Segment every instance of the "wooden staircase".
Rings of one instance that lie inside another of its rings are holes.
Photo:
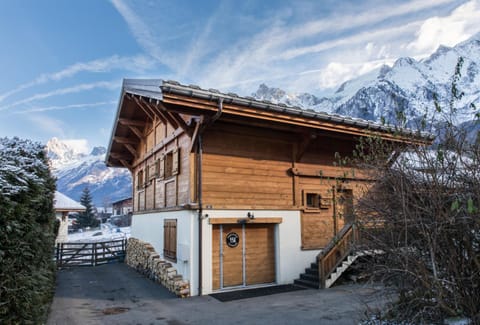
[[[353,263],[358,257],[364,254],[363,252],[359,253],[355,252],[354,248],[357,237],[357,233],[353,224],[347,224],[342,229],[330,242],[317,257],[317,261],[306,268],[304,273],[300,275],[300,278],[295,280],[294,283],[301,286],[315,288],[329,288]]]

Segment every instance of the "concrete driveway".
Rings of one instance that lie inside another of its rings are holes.
[[[197,297],[182,299],[176,298],[163,287],[140,275],[124,264],[112,264],[102,266],[65,269],[57,272],[57,288],[47,324],[143,324],[267,324],[357,324],[364,314],[366,308],[380,308],[385,301],[382,295],[385,291],[382,287],[348,284],[324,290],[304,290],[228,302],[221,302],[209,296]]]

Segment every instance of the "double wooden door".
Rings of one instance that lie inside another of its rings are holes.
[[[233,287],[275,282],[275,224],[223,224],[221,225],[212,225],[212,260],[213,282],[213,289],[219,289]]]

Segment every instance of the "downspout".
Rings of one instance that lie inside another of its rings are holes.
[[[198,287],[199,296],[203,295],[202,294],[202,288],[203,274],[202,270],[203,266],[202,260],[203,240],[203,235],[202,237],[203,229],[203,214],[202,191],[202,170],[203,148],[203,134],[207,127],[211,126],[215,121],[219,119],[222,113],[223,107],[223,98],[218,98],[218,109],[214,116],[209,120],[207,124],[202,125],[198,133],[197,144],[197,180],[198,210],[198,222],[199,236],[198,234],[199,242],[199,249],[198,254],[199,258]]]

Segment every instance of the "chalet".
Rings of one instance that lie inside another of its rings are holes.
[[[133,178],[133,217],[131,235],[152,245],[162,258],[169,261],[183,277],[189,281],[192,295],[203,295],[222,290],[253,286],[292,283],[329,243],[337,235],[346,233],[344,225],[349,225],[353,218],[353,202],[373,181],[360,173],[346,173],[345,169],[334,165],[337,155],[350,156],[360,137],[375,135],[389,141],[423,144],[429,141],[424,135],[407,130],[397,133],[390,127],[363,120],[322,113],[220,92],[216,90],[184,85],[174,81],[150,80],[124,80],[106,159],[107,166],[129,168]]]
[[[132,212],[133,208],[133,202],[131,197],[127,198],[126,198],[113,202],[112,204],[113,216],[126,215],[130,214]]]
[[[68,227],[70,223],[69,219],[68,214],[72,212],[82,212],[86,210],[84,206],[63,194],[55,190],[54,207],[56,219],[59,221],[59,226],[58,233],[56,239],[56,243],[66,242],[68,238]]]

